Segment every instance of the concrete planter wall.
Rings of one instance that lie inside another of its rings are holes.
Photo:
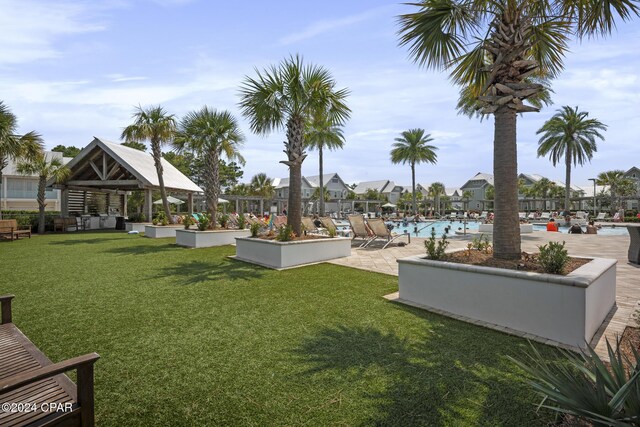
[[[480,224],[479,227],[478,232],[483,233],[493,233],[493,224]],[[520,224],[520,233],[533,233],[533,224]]]
[[[281,242],[256,238],[236,238],[236,259],[271,268],[279,269],[324,261],[344,257],[351,256],[351,238],[334,237],[287,242]]]
[[[176,231],[184,228],[184,226],[178,225],[166,226],[146,225],[144,229],[145,237],[154,238],[161,238],[176,237]]]
[[[153,225],[150,223],[138,223],[126,222],[125,225],[125,229],[127,232],[132,231],[145,232],[145,226],[149,225]]]
[[[233,229],[229,230],[216,230],[204,231],[180,229],[176,231],[176,245],[194,248],[198,248],[218,246],[235,244],[238,237],[250,237],[250,231]]]
[[[398,260],[399,266],[399,295],[400,299],[468,318],[502,326],[574,347],[584,347],[592,338],[615,303],[616,289],[616,260],[596,258],[566,276],[533,273],[428,260],[418,256]]]

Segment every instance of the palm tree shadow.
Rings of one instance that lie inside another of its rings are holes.
[[[192,261],[179,263],[161,268],[154,277],[156,279],[165,278],[168,276],[173,277],[176,283],[182,285],[192,285],[219,280],[230,280],[234,281],[239,280],[247,281],[260,278],[264,275],[265,269],[238,261],[228,260],[217,262],[208,262],[193,260]]]
[[[365,384],[372,373],[383,376],[387,386],[381,391],[371,392],[366,385],[362,393],[364,398],[374,401],[378,410],[363,424],[412,426],[417,425],[446,425],[457,419],[464,425],[468,401],[478,401],[483,407],[478,411],[482,416],[482,423],[493,424],[504,424],[505,411],[496,414],[495,407],[531,412],[534,419],[532,402],[528,400],[530,392],[524,384],[505,377],[504,371],[505,357],[490,345],[481,349],[480,354],[470,347],[468,327],[480,328],[451,320],[442,322],[428,322],[426,340],[422,343],[411,343],[392,332],[386,333],[369,326],[363,327],[343,325],[333,328],[322,329],[318,334],[308,338],[292,351],[297,360],[305,366],[312,366],[300,374],[318,381],[330,381],[347,376],[350,384]],[[430,314],[416,313],[420,317],[436,316]]]
[[[146,255],[156,253],[160,253],[180,249],[177,245],[169,243],[165,244],[159,245],[144,245],[126,246],[111,248],[104,251],[104,252],[119,255]]]
[[[52,241],[47,244],[52,245],[72,246],[84,244],[99,244],[117,240],[121,240],[123,239],[116,238],[100,237],[89,239],[86,238],[84,239],[69,239],[56,241]]]

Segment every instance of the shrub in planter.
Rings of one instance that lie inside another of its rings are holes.
[[[289,224],[282,226],[278,231],[275,239],[278,241],[283,242],[291,241],[296,236],[293,232],[292,226]]]
[[[253,223],[250,225],[250,229],[251,237],[257,237],[260,229],[260,225],[257,223]]]
[[[229,217],[227,214],[223,214],[219,216],[218,221],[222,229],[223,228],[227,228],[227,226],[229,221]]]
[[[243,216],[245,215],[238,215],[237,219],[238,229],[242,230],[246,228],[246,224],[247,222],[245,217]]]
[[[185,229],[189,229],[190,226],[194,224],[194,220],[193,219],[190,215],[186,215],[184,218],[182,223],[183,223]]]
[[[446,233],[442,235],[441,239],[439,240],[436,239],[436,234],[435,229],[432,229],[430,238],[425,241],[425,247],[427,254],[427,258],[433,260],[438,260],[443,258],[445,254],[447,248],[450,242],[447,240]]]
[[[211,223],[211,219],[210,215],[205,213],[200,215],[200,219],[198,225],[198,230],[201,231],[205,231],[210,228]]]
[[[620,339],[618,337],[615,352],[607,339],[607,347],[610,363],[608,367],[594,350],[588,346],[579,354],[564,350],[559,350],[563,360],[555,360],[541,355],[533,345],[531,354],[527,354],[527,361],[523,362],[507,356],[534,379],[528,381],[536,391],[544,396],[540,406],[565,414],[569,414],[589,421],[594,425],[636,426],[640,424],[640,354],[633,349],[633,357],[627,357],[621,352]]]
[[[139,212],[135,213],[134,213],[128,217],[128,221],[134,223],[141,223],[146,222],[146,217],[143,213]]]
[[[556,242],[550,242],[546,245],[539,246],[540,253],[538,257],[539,262],[546,273],[555,274],[561,274],[569,259],[568,251],[565,248],[565,242],[560,243]]]

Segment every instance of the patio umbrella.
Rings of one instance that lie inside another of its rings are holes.
[[[380,207],[387,208],[395,208],[396,206],[396,205],[391,203],[388,203],[384,204]]]
[[[168,196],[167,199],[169,203],[179,205],[184,203],[184,201],[173,197],[172,196]],[[162,203],[162,199],[156,200],[158,201],[153,202],[153,204],[161,205]]]

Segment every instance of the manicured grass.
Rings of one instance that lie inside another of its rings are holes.
[[[541,425],[552,419],[551,414],[534,412],[538,399],[506,355],[519,355],[529,346],[524,340],[383,300],[382,296],[397,290],[397,278],[328,264],[278,272],[227,259],[236,251],[229,247],[190,250],[174,246],[173,239],[149,239],[119,232],[54,234],[15,242],[0,242],[0,294],[14,293],[14,321],[54,362],[96,350],[102,356],[96,365],[96,414],[98,425],[406,425]]]

